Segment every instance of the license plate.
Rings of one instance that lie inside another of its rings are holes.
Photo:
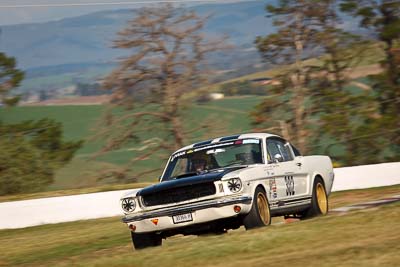
[[[173,216],[172,217],[174,224],[175,224],[191,221],[193,220],[192,215],[191,213],[186,213],[188,214],[184,214]]]

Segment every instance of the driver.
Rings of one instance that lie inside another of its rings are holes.
[[[193,171],[200,172],[204,171],[206,169],[207,161],[204,159],[192,159],[192,167]]]
[[[195,172],[201,172],[207,169],[208,169],[208,160],[207,155],[206,155],[202,152],[197,152],[192,155],[190,159],[191,166],[190,167],[190,171]]]

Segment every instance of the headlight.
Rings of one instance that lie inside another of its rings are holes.
[[[238,178],[234,178],[229,180],[228,180],[227,184],[228,188],[232,193],[236,193],[240,191],[242,187],[242,183],[240,179]]]
[[[136,203],[134,198],[124,198],[121,203],[122,209],[126,212],[132,212],[134,211],[136,207]]]

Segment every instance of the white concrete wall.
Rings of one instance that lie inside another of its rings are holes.
[[[129,191],[134,191],[139,189],[132,190],[122,190],[96,193],[67,196],[44,198],[38,199],[17,201],[0,203],[0,229],[19,228],[44,224],[66,222],[71,221],[109,217],[123,215],[119,201],[121,196]]]
[[[391,185],[400,184],[400,162],[396,162],[392,163],[387,163],[367,165],[357,166],[352,167],[334,168],[335,178],[333,186],[332,191],[340,191],[354,189],[359,189],[376,187],[387,186]]]
[[[58,197],[8,202],[0,203],[0,229],[15,228],[20,228],[44,224],[55,223],[98,218],[123,215],[119,202],[120,196],[131,190],[120,190],[107,192]],[[388,163],[360,166],[340,168],[335,168],[335,179],[333,187],[333,191],[376,187],[400,184],[400,162],[395,163]]]

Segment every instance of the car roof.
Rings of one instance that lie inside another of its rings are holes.
[[[245,133],[243,134],[237,134],[228,136],[224,136],[199,142],[194,143],[190,145],[184,147],[174,152],[173,154],[190,149],[194,147],[203,145],[216,143],[224,141],[240,139],[251,138],[260,138],[277,137],[281,137],[279,136],[274,134],[264,133]]]

